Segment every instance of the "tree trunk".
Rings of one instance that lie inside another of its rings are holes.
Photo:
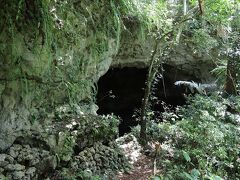
[[[236,84],[236,79],[237,75],[236,77],[237,72],[235,71],[237,71],[236,64],[237,66],[236,61],[237,60],[233,57],[229,57],[227,65],[227,75],[225,85],[225,91],[227,94],[228,95],[237,95]]]
[[[183,0],[183,15],[186,15],[187,13],[187,0]]]
[[[202,15],[204,14],[204,0],[198,0],[198,4],[201,16]]]
[[[237,64],[239,56],[237,53],[237,52],[239,48],[239,41],[237,37],[232,43],[232,51],[228,57],[227,68],[227,75],[225,85],[225,93],[228,95],[237,95],[236,83],[237,79]],[[237,23],[235,23],[239,21],[237,21],[238,13],[238,7],[236,4],[236,7],[235,11],[233,15],[232,24],[232,29],[238,30],[236,26]],[[236,3],[236,1],[234,2]]]
[[[146,126],[147,126],[146,111],[148,105],[149,97],[149,96],[151,92],[152,81],[155,76],[154,69],[154,59],[157,52],[159,42],[157,41],[155,45],[154,50],[151,55],[150,62],[151,63],[149,68],[147,77],[145,90],[143,99],[141,108],[140,119],[140,127],[141,125],[140,134],[140,142],[144,147],[147,143]]]
[[[144,99],[143,97],[142,103],[140,117],[140,127],[141,125],[140,134],[140,142],[144,147],[147,143],[147,136],[146,132],[147,128],[147,123],[146,114],[149,98],[151,91],[152,82],[157,72],[157,68],[154,68],[154,64],[155,65],[160,63],[160,59],[158,59],[155,57],[158,51],[159,46],[160,44],[163,45],[164,43],[164,47],[162,46],[160,50],[160,52],[165,50],[164,49],[169,45],[166,43],[171,43],[171,41],[168,42],[164,39],[167,37],[171,38],[170,37],[174,38],[173,34],[175,30],[182,26],[182,24],[186,22],[190,19],[192,19],[190,17],[194,15],[197,11],[195,13],[196,7],[195,7],[188,11],[189,12],[185,15],[184,15],[177,25],[176,25],[168,32],[162,35],[160,38],[156,39],[156,43],[153,51],[150,58],[150,64],[147,77],[145,90],[144,95]]]

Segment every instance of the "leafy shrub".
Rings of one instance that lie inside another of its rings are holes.
[[[161,178],[178,179],[233,179],[240,178],[240,154],[239,145],[240,135],[239,123],[240,116],[236,113],[239,113],[239,97],[224,99],[222,97],[216,96],[206,97],[208,96],[195,95],[197,96],[189,98],[189,106],[181,107],[177,115],[182,120],[167,122],[157,123],[153,120],[149,122],[148,130],[147,131],[150,137],[162,143],[162,150],[158,162],[159,168],[164,170]],[[226,108],[230,106],[235,109],[235,114],[228,112]]]

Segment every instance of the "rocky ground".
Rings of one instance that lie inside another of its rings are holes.
[[[130,168],[128,161],[123,152],[115,140],[118,132],[118,121],[111,117],[86,116],[79,118],[74,118],[56,123],[48,128],[50,130],[43,133],[37,132],[29,132],[23,137],[18,137],[8,149],[0,152],[0,179],[26,180],[39,179],[82,179],[91,177],[92,175],[103,176],[113,176],[116,171],[128,171]]]
[[[138,142],[136,138],[132,135],[126,135],[116,140],[119,145],[123,150],[125,155],[128,159],[132,166],[131,170],[128,172],[121,172],[117,175],[117,179],[120,180],[145,180],[150,179],[153,175],[153,174],[159,172],[156,169],[154,173],[154,157],[155,145],[153,144],[149,144],[147,151],[144,151]],[[147,153],[149,155],[144,155]]]
[[[56,168],[57,164],[57,160],[56,159],[49,151],[38,148],[32,148],[28,145],[13,144],[5,153],[0,154],[0,179],[21,179],[28,180],[40,178],[43,174],[49,173]]]
[[[117,177],[118,180],[145,180],[150,179],[150,178],[153,174],[153,159],[150,158],[142,154],[143,155],[140,155],[137,161],[133,164],[133,168],[130,172],[126,173],[119,173],[119,175]]]
[[[51,152],[40,147],[33,147],[27,144],[14,144],[5,152],[0,155],[0,179],[26,180],[39,179],[64,179],[69,178],[84,179],[96,174],[101,174],[114,179],[125,180],[134,180],[136,179],[143,180],[147,179],[153,175],[153,165],[154,159],[149,156],[144,155],[143,151],[136,138],[132,135],[126,135],[117,139],[116,142],[113,141],[107,145],[97,141],[93,146],[86,148],[73,156],[71,163],[67,163],[64,165],[60,164],[58,157]],[[88,175],[83,175],[75,176],[74,173],[80,170]],[[120,172],[116,174],[114,176],[114,172]]]

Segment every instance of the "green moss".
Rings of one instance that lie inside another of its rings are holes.
[[[96,92],[94,83],[98,78],[99,71],[101,71],[100,64],[104,64],[104,61],[116,55],[121,45],[123,37],[130,37],[134,39],[143,39],[144,35],[151,31],[155,22],[148,16],[149,8],[155,7],[150,3],[125,0],[118,1],[98,0],[91,2],[87,0],[73,2],[61,1],[37,0],[38,1],[22,0],[18,1],[12,0],[5,0],[0,2],[0,26],[3,30],[0,33],[0,56],[2,65],[0,69],[3,73],[3,78],[9,80],[20,81],[19,95],[25,97],[27,93],[32,92],[37,96],[32,98],[38,106],[45,106],[46,104],[77,103],[84,99],[91,99],[93,102]]]

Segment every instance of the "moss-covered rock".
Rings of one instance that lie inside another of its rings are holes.
[[[1,1],[0,20],[0,25],[1,29],[0,36],[0,55],[1,59],[0,74],[0,132],[0,150],[4,150],[12,144],[16,137],[21,135],[21,131],[28,130],[30,125],[30,119],[38,120],[43,118],[56,106],[63,104],[77,104],[82,100],[93,102],[96,91],[94,84],[102,74],[106,72],[110,65],[112,60],[112,56],[116,53],[116,36],[114,15],[111,9],[111,3],[107,1],[88,3],[88,1],[75,2],[55,1],[38,1],[34,2],[27,0],[19,2],[11,1]],[[43,121],[40,123],[47,123]]]

